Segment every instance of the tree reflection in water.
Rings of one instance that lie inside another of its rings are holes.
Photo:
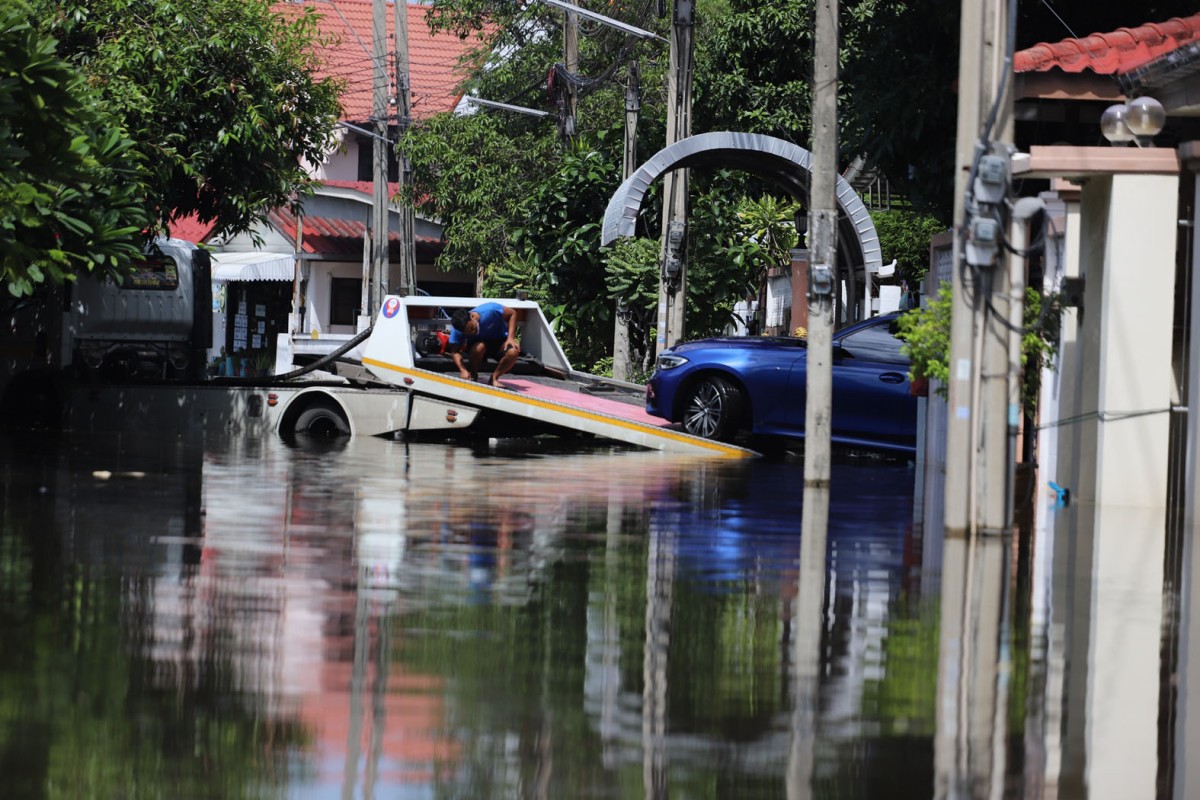
[[[0,781],[7,796],[41,794],[37,787],[68,786],[74,796],[119,796],[135,783],[152,796],[393,796],[398,792],[457,797],[783,797],[796,750],[797,659],[807,658],[813,679],[808,787],[815,795],[929,797],[932,789],[937,652],[936,586],[920,580],[920,533],[911,525],[913,469],[907,464],[853,459],[836,462],[816,631],[801,638],[796,618],[801,559],[801,461],[725,462],[611,448],[531,442],[474,447],[355,439],[336,448],[291,447],[274,440],[194,441],[64,436],[61,440],[0,444],[5,504],[0,552],[4,617],[0,627]],[[96,471],[145,476],[98,479]]]

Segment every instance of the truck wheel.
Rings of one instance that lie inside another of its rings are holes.
[[[348,420],[342,411],[332,400],[317,400],[300,413],[294,427],[294,433],[304,433],[310,436],[333,438],[344,436],[349,436],[351,432]]]

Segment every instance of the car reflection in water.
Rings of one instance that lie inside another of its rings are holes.
[[[744,430],[759,436],[804,437],[807,383],[807,342],[801,337],[716,337],[679,344],[662,352],[646,390],[646,411],[681,425],[691,434],[728,441]],[[916,451],[917,399],[910,390],[909,360],[901,350],[903,342],[896,334],[896,313],[862,321],[837,332],[833,338],[832,439],[835,443],[909,453]]]
[[[59,448],[41,471],[54,477],[41,495],[13,485],[10,497],[32,497],[9,515],[72,568],[43,571],[62,575],[65,597],[81,591],[108,610],[104,615],[75,617],[75,602],[48,602],[41,631],[67,630],[90,647],[86,671],[99,675],[125,663],[139,677],[96,714],[99,730],[152,719],[173,774],[213,783],[277,786],[291,798],[403,793],[463,797],[521,796],[513,787],[544,775],[544,797],[603,796],[626,769],[682,785],[711,780],[776,797],[789,757],[792,696],[789,635],[797,576],[801,476],[798,463],[685,458],[614,448],[557,452],[454,447],[363,438],[309,451],[272,440],[240,440],[202,448],[143,437]],[[826,644],[828,743],[857,753],[864,739],[891,756],[928,745],[927,737],[875,741],[856,717],[877,678],[911,520],[911,468],[870,464],[839,473],[830,548],[832,613]],[[843,773],[885,776],[891,786],[929,786],[927,753],[899,771],[832,752],[825,766]],[[61,745],[61,735],[29,706],[21,723],[47,749]],[[136,774],[144,756],[112,736],[103,758]],[[54,665],[44,681],[64,697],[74,697],[73,657]],[[237,749],[217,750],[204,724],[237,731]],[[0,645],[14,646],[28,630],[0,625]],[[176,778],[161,796],[195,796]],[[98,480],[95,471],[115,467],[113,479]],[[23,475],[39,477],[22,453]]]

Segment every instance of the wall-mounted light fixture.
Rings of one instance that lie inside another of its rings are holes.
[[[1149,96],[1140,96],[1126,103],[1112,105],[1103,112],[1100,122],[1101,130],[1107,140],[1116,145],[1126,145],[1131,142],[1143,147],[1153,146],[1153,137],[1160,133],[1164,126],[1166,118],[1165,110],[1160,102]]]

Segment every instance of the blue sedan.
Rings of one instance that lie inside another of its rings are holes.
[[[657,367],[646,388],[646,412],[679,424],[690,433],[713,439],[730,440],[743,430],[755,435],[804,437],[807,351],[805,339],[790,337],[720,337],[682,343],[664,351],[657,360]],[[896,314],[868,319],[837,331],[833,337],[832,441],[842,444],[911,453],[916,449],[917,398],[910,390],[908,358],[901,352],[903,342],[896,334]]]

